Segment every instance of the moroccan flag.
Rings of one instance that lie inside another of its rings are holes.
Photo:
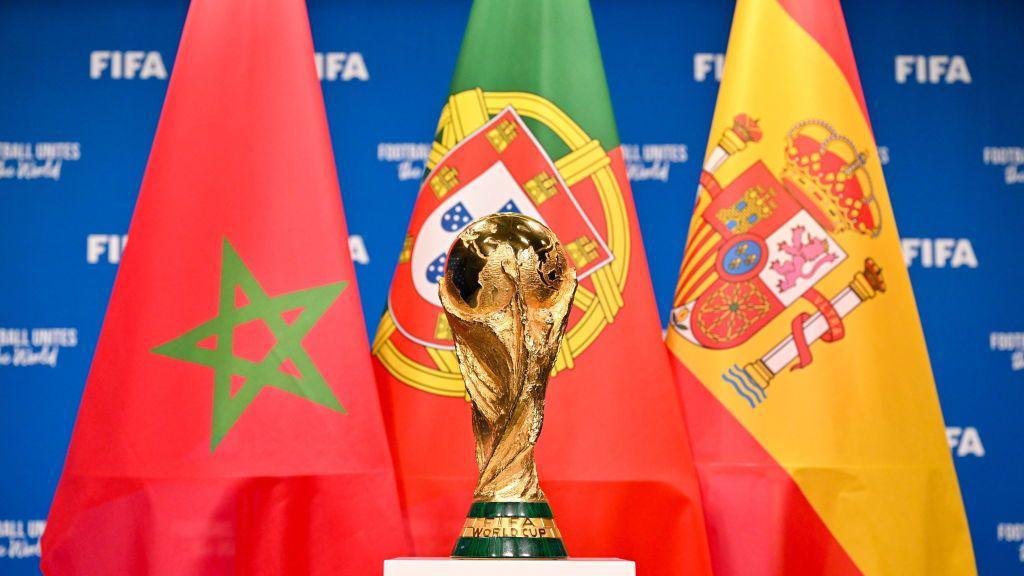
[[[716,575],[839,574],[961,575],[975,573],[970,537],[921,328],[843,16],[838,0],[740,0],[737,6],[718,101],[668,332],[668,345],[675,356],[702,489]]]
[[[305,6],[302,1],[193,0],[130,231],[130,244],[122,260],[43,542],[43,570],[52,574],[371,574],[380,571],[384,558],[408,552],[354,275]]]
[[[473,219],[495,212],[521,212],[545,223],[560,237],[581,281],[548,392],[544,431],[537,446],[540,482],[549,499],[570,556],[620,556],[638,561],[641,574],[706,574],[709,566],[698,487],[669,361],[664,353],[655,305],[589,7],[586,0],[476,0],[471,13],[449,98],[444,105],[428,166],[373,349],[406,514],[417,555],[449,555],[469,508],[477,475],[469,409],[449,327],[438,297],[438,283],[444,272],[446,252],[458,233]]]

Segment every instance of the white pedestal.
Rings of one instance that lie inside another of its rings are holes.
[[[631,561],[612,559],[575,558],[556,560],[534,559],[463,559],[441,558],[398,558],[384,561],[384,576],[579,576],[635,576],[635,564]]]

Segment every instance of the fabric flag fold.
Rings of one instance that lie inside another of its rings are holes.
[[[43,541],[42,570],[52,574],[369,574],[381,571],[382,559],[409,552],[354,275],[305,4],[298,0],[253,3],[236,0],[195,0],[191,5],[130,230],[130,242],[121,263]]]
[[[448,100],[443,106],[433,147],[389,295],[389,303],[372,346],[405,510],[417,555],[449,555],[471,502],[476,475],[469,407],[450,332],[437,295],[447,250],[460,231],[474,219],[494,212],[519,212],[544,222],[561,239],[581,281],[547,395],[544,432],[536,448],[541,485],[552,506],[570,556],[617,556],[637,561],[640,574],[708,574],[709,565],[699,492],[677,393],[661,339],[657,313],[589,6],[585,0],[476,0],[472,9]]]
[[[717,104],[667,335],[684,401],[700,481],[715,573],[720,575],[837,574],[963,575],[976,573],[970,536],[918,315],[841,8],[837,0],[740,0],[737,4]]]

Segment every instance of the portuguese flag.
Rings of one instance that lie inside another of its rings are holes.
[[[477,0],[473,6],[449,97],[442,108],[431,155],[373,349],[405,513],[418,555],[449,555],[471,504],[477,473],[468,403],[449,328],[438,298],[438,283],[445,270],[445,254],[458,233],[473,219],[495,212],[519,212],[544,222],[561,239],[581,281],[547,394],[545,426],[536,451],[541,485],[549,500],[570,556],[618,556],[638,561],[640,574],[707,574],[709,565],[699,493],[678,396],[661,340],[661,331],[589,6],[586,0]]]
[[[674,354],[701,482],[715,574],[725,576],[852,574],[959,575],[976,573],[970,537],[919,319],[839,0],[740,0],[737,6],[712,128],[668,332],[668,346]]]
[[[310,30],[303,1],[194,0],[190,7],[167,96],[130,229],[131,240],[120,267],[43,541],[42,569],[51,574],[370,574],[380,570],[383,559],[407,552],[396,487],[369,356],[320,87],[316,78]]]

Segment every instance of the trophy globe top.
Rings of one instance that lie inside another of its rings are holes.
[[[506,251],[504,255],[512,258],[505,266],[514,264],[518,271],[504,270],[504,275],[514,275],[523,286],[528,307],[547,308],[568,286],[575,286],[575,271],[567,259],[564,250],[553,232],[538,220],[516,213],[498,213],[476,220],[461,232],[449,250],[444,280],[451,295],[456,296],[462,306],[480,313],[485,308],[502,307],[511,295],[508,290],[502,290],[510,284],[500,279],[488,277],[487,262],[495,252]]]

